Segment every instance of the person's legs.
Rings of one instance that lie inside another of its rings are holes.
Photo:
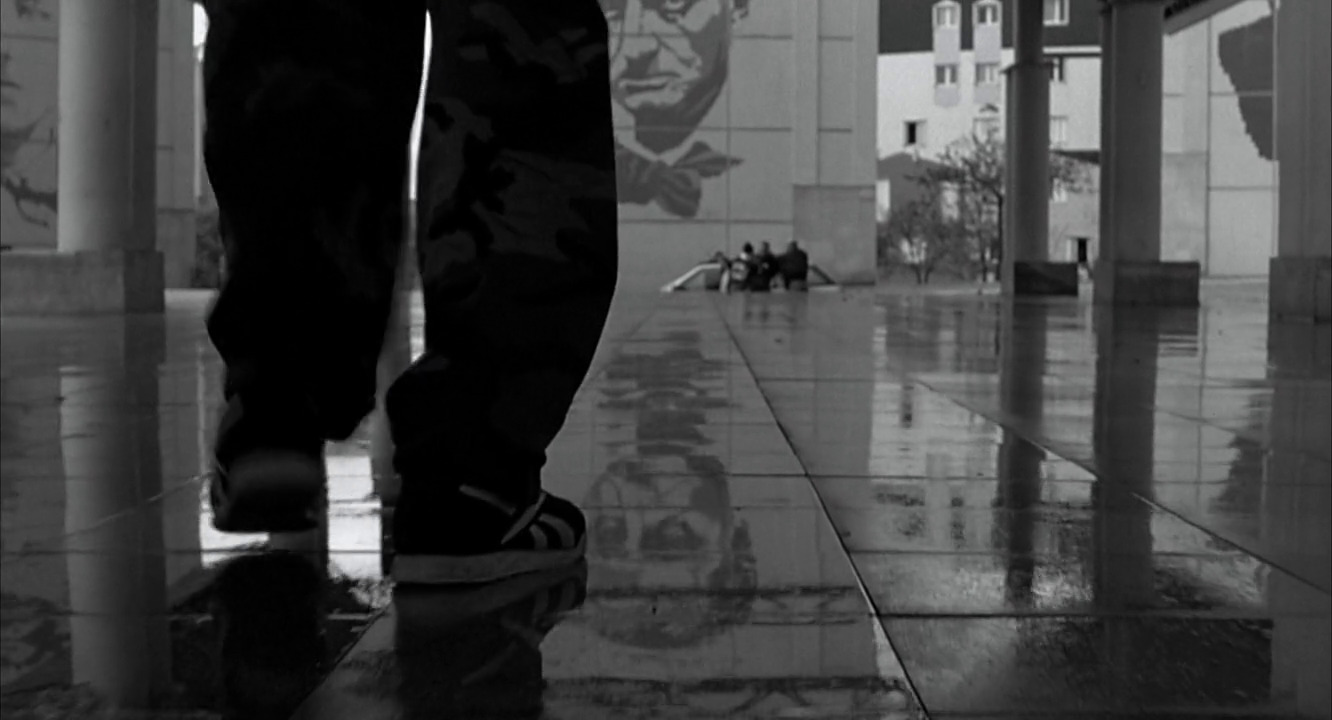
[[[546,448],[559,430],[592,359],[609,310],[617,273],[617,215],[606,18],[597,0],[442,0],[432,3],[433,53],[427,90],[420,165],[418,252],[426,314],[426,353],[389,390],[387,402],[402,489],[394,520],[395,576],[403,582],[478,582],[564,562],[581,555],[584,525],[578,509],[539,490]]]
[[[216,527],[231,531],[300,530],[314,525],[309,510],[323,485],[323,441],[348,437],[374,403],[375,368],[389,311],[403,225],[407,150],[421,72],[425,15],[424,2],[368,0],[212,0],[204,66],[206,126],[204,149],[206,166],[217,197],[228,258],[226,283],[208,320],[208,332],[226,364],[226,407],[216,444],[216,472],[212,487]]]

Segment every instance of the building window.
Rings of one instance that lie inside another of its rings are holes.
[[[956,86],[958,82],[958,66],[955,64],[941,64],[936,66],[936,85],[941,86]]]
[[[983,0],[974,6],[975,26],[990,26],[1000,24],[1000,4],[992,0]]]
[[[1052,116],[1050,119],[1050,142],[1052,147],[1062,147],[1067,144],[1069,131],[1069,120],[1067,116]]]
[[[1050,81],[1053,83],[1066,83],[1066,68],[1067,70],[1066,58],[1062,56],[1048,56],[1047,61],[1050,74]]]
[[[935,5],[933,14],[934,26],[937,29],[950,28],[957,28],[960,23],[960,5],[952,0],[946,0]]]
[[[1054,203],[1066,203],[1069,195],[1067,186],[1060,180],[1057,179],[1052,182],[1051,189],[1051,201]]]
[[[1048,26],[1053,25],[1057,25],[1061,26],[1069,24],[1069,0],[1044,0],[1044,24]]]
[[[1000,67],[998,63],[977,63],[975,68],[976,72],[976,85],[991,85],[999,83],[1000,73]]]
[[[983,138],[989,138],[999,133],[1001,128],[999,118],[992,116],[982,116],[974,119],[973,124],[973,131],[976,136]]]
[[[904,125],[904,143],[906,147],[920,147],[925,145],[925,121],[919,120],[906,121]]]

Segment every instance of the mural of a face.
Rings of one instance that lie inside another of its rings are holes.
[[[613,413],[632,412],[631,436],[612,444],[620,458],[607,464],[587,493],[589,578],[594,586],[624,589],[651,588],[677,590],[664,597],[654,592],[589,600],[595,608],[593,625],[603,636],[634,647],[656,649],[688,647],[700,643],[748,617],[756,585],[755,560],[747,522],[737,516],[732,504],[726,469],[703,430],[707,411],[729,407],[728,399],[694,383],[689,368],[700,375],[720,374],[725,367],[701,353],[696,332],[672,336],[673,349],[660,354],[622,354],[606,368],[606,379],[624,384],[599,402],[599,407]]]
[[[692,219],[702,212],[706,181],[718,178],[742,162],[693,136],[727,86],[734,24],[748,14],[750,0],[600,0],[606,15],[610,36],[612,100],[622,118],[629,117],[631,129],[617,131],[616,156],[620,204],[654,206],[669,216]]]
[[[611,32],[611,75],[613,100],[635,118],[637,139],[646,147],[658,153],[679,145],[699,124],[714,105],[728,79],[730,43],[733,24],[747,12],[749,0],[602,0]]]

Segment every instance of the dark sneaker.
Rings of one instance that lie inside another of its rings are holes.
[[[586,521],[582,512],[571,502],[542,492],[533,504],[525,508],[514,508],[484,490],[462,485],[454,502],[443,508],[423,508],[401,501],[394,512],[394,555],[392,577],[396,582],[406,584],[461,585],[491,582],[523,574],[564,567],[579,561],[585,553]]]
[[[287,436],[283,433],[257,431],[245,417],[239,401],[232,401],[223,418],[219,432],[212,473],[209,479],[209,494],[213,512],[213,525],[218,531],[235,533],[300,532],[317,528],[321,496],[327,483],[322,439]]]
[[[402,676],[396,694],[407,718],[540,718],[545,688],[540,646],[545,637],[562,618],[582,605],[586,596],[587,566],[581,562],[558,569],[520,575],[500,582],[465,590],[411,586],[395,588],[391,614],[395,623],[395,659]]]

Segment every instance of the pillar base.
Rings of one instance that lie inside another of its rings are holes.
[[[1160,262],[1098,261],[1093,272],[1093,296],[1096,303],[1120,305],[1162,307],[1198,307],[1200,303],[1201,264],[1194,262]]]
[[[0,316],[53,316],[164,312],[164,260],[161,252],[153,251],[99,251],[68,253],[45,251],[12,251],[0,256]]]
[[[1015,296],[1077,296],[1079,291],[1079,265],[1070,262],[1031,261],[1014,261],[1011,270],[1011,293]]]
[[[1278,319],[1298,319],[1325,322],[1332,321],[1332,257],[1320,256],[1276,257],[1270,260],[1269,293],[1269,308],[1271,316]]]

